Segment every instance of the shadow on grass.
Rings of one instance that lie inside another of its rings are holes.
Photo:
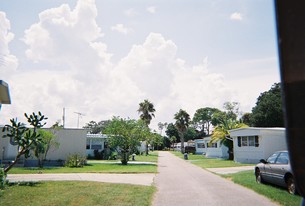
[[[41,184],[41,182],[27,181],[23,181],[19,182],[8,182],[8,186],[29,186],[31,187]]]

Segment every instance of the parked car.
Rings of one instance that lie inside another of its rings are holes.
[[[262,183],[266,182],[287,188],[288,192],[292,194],[296,194],[297,192],[294,178],[289,161],[289,158],[288,151],[277,151],[268,158],[265,161],[264,159],[260,160],[260,163],[255,166],[255,172],[256,182],[258,183]]]
[[[196,149],[195,146],[185,146],[185,153],[190,153],[195,154],[196,153]]]

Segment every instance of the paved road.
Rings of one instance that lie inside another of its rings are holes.
[[[158,167],[158,173],[155,179],[155,183],[158,189],[153,204],[155,206],[223,206],[270,206],[277,205],[264,197],[250,190],[202,169],[190,163],[179,158],[168,152],[159,152]]]

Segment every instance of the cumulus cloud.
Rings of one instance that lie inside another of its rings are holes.
[[[98,121],[110,118],[115,115],[125,117],[138,118],[137,110],[139,103],[145,99],[152,101],[157,109],[156,116],[152,124],[156,121],[171,122],[174,114],[181,108],[187,110],[191,115],[200,107],[221,105],[231,97],[233,91],[225,83],[223,75],[212,73],[208,70],[207,58],[197,65],[189,65],[182,59],[177,58],[178,45],[170,39],[166,39],[161,33],[150,33],[143,42],[132,46],[128,54],[117,63],[112,62],[111,55],[107,50],[107,46],[101,37],[103,36],[102,30],[96,22],[97,11],[93,0],[79,0],[75,8],[71,8],[65,4],[59,7],[42,11],[39,16],[39,21],[30,26],[25,32],[24,41],[28,47],[26,53],[27,57],[33,62],[41,63],[43,65],[48,65],[47,69],[30,69],[14,76],[14,82],[12,90],[12,98],[14,103],[6,115],[11,118],[13,114],[20,114],[24,112],[41,111],[49,117],[48,123],[52,124],[62,117],[62,108],[66,107],[66,127],[73,127],[77,125],[77,115],[73,112],[79,112],[87,114],[81,120],[80,125],[93,120]]]
[[[9,48],[9,44],[14,38],[14,34],[10,32],[10,21],[6,18],[6,14],[5,13],[0,11],[0,73],[1,79],[3,79],[7,78],[12,75],[12,72],[15,71],[18,65],[18,60],[15,56],[11,54]]]
[[[231,14],[230,17],[231,20],[242,21],[243,19],[243,17],[241,13],[235,12]]]
[[[154,6],[149,6],[151,7],[147,7],[147,9],[146,9],[149,13],[153,14],[156,13],[156,7]]]
[[[116,25],[111,27],[111,30],[116,31],[120,33],[127,34],[131,33],[133,30],[130,28],[125,27],[123,24],[116,24]]]

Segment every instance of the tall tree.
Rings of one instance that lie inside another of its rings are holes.
[[[214,114],[218,112],[220,112],[220,110],[216,108],[204,107],[206,108],[203,108],[197,109],[192,120],[194,125],[197,129],[201,130],[201,133],[205,133],[206,135],[210,135],[210,131]]]
[[[240,103],[236,102],[225,102],[223,105],[224,110],[225,108],[226,114],[227,119],[237,120],[237,119],[240,114],[239,107],[240,107]]]
[[[88,129],[90,134],[97,134],[102,133],[102,132],[105,128],[109,122],[108,120],[103,120],[99,122],[91,121],[88,123],[82,128],[87,129]]]
[[[270,90],[265,92],[261,93],[257,100],[256,105],[256,106],[252,108],[251,122],[253,126],[260,127],[284,127],[284,119],[282,106],[281,95],[281,90],[280,83],[277,83],[273,84]]]
[[[174,116],[175,121],[176,119],[175,126],[177,129],[179,134],[181,145],[181,153],[184,153],[184,136],[187,129],[189,125],[190,121],[190,117],[188,113],[184,110],[180,109],[179,112],[177,112]]]
[[[139,103],[139,106],[138,111],[140,114],[140,119],[144,121],[147,127],[149,127],[149,125],[152,119],[152,117],[155,117],[154,113],[155,111],[154,105],[150,101],[146,99],[144,102]],[[148,141],[146,141],[146,155],[148,155]]]
[[[143,100],[145,101],[140,103],[139,104],[138,112],[140,113],[140,119],[141,119],[146,123],[147,127],[148,127],[152,119],[152,117],[155,117],[154,113],[155,111],[154,105],[150,101],[146,99],[147,100]]]
[[[146,137],[151,135],[149,129],[146,125],[142,120],[138,120],[138,121],[130,119],[125,119],[117,117],[113,117],[103,132],[109,136],[108,142],[111,147],[116,149],[121,159],[121,163],[126,166],[129,160],[130,154],[136,151],[136,147],[140,145],[140,141],[141,141]]]
[[[248,127],[248,126],[236,120],[228,119],[224,119],[221,123],[216,126],[212,135],[211,142],[216,142],[220,141],[220,144],[223,144],[228,147],[229,151],[229,159],[232,160],[233,158],[233,141],[228,139],[230,136],[229,130],[246,127]]]
[[[169,123],[165,131],[166,134],[168,138],[171,138],[172,136],[179,137],[178,131],[177,129],[173,123]]]

